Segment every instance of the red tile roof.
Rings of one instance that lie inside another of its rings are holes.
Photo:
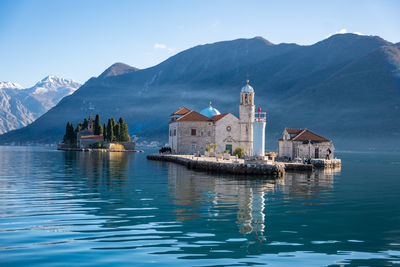
[[[289,128],[284,129],[289,133],[287,134],[296,134],[300,133],[303,129],[299,129]]]
[[[85,136],[80,136],[80,139],[93,139],[104,140],[104,136],[102,135],[87,135]]]
[[[221,119],[230,113],[222,113],[224,114],[215,115],[210,118],[211,120],[216,121],[220,120]]]
[[[176,120],[177,121],[209,121],[211,120],[207,117],[195,111],[192,110],[190,111],[181,117]]]
[[[171,116],[174,115],[184,115],[191,111],[191,110],[185,107],[182,107],[178,109],[178,110],[171,114]]]
[[[328,139],[311,131],[307,129],[300,129],[286,128],[285,130],[290,134],[294,134],[294,136],[290,139],[288,140],[295,141],[310,141],[324,142],[328,142],[332,141]],[[279,141],[283,141],[283,139],[281,138],[277,140]]]
[[[307,129],[304,129],[298,134],[294,137],[291,139],[294,141],[312,141],[325,142],[329,142],[332,141],[328,139],[313,132]]]

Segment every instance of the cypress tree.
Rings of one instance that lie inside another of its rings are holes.
[[[75,131],[76,134],[84,129],[82,123],[78,123],[76,128]]]
[[[107,140],[110,142],[112,142],[114,138],[114,134],[113,127],[111,119],[108,119],[107,130]]]
[[[63,142],[64,144],[68,144],[69,142],[69,134],[68,136],[70,127],[70,122],[67,122],[65,132],[65,134],[63,138]]]
[[[70,144],[72,144],[76,143],[77,137],[76,139],[76,134],[74,130],[74,127],[72,123],[69,124],[68,135],[68,139]]]
[[[124,142],[128,142],[130,138],[129,137],[128,127],[126,123],[123,119],[122,116],[119,120],[118,124],[120,125],[119,137],[119,141]]]
[[[88,121],[85,117],[84,120],[84,121],[82,125],[82,129],[85,130],[88,128]]]
[[[104,122],[103,129],[103,137],[105,141],[107,138],[107,128],[105,123]]]
[[[114,127],[114,131],[115,141],[118,141],[119,143],[120,139],[120,125],[118,122]]]
[[[100,118],[98,114],[96,114],[96,117],[94,123],[94,135],[101,135],[103,133],[102,126],[100,120]]]

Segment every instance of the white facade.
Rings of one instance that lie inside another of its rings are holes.
[[[254,155],[257,156],[264,156],[265,152],[265,130],[266,122],[264,121],[255,121],[253,124],[253,145]]]

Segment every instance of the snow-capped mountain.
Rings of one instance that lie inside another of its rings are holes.
[[[22,86],[16,83],[8,82],[0,82],[0,89],[16,89],[20,90],[25,89]]]
[[[20,84],[9,82],[0,82],[0,134],[28,125],[54,106],[64,97],[71,94],[81,86],[80,84],[72,80],[53,76],[47,76],[30,88],[23,88]]]
[[[56,76],[47,76],[32,87],[28,89],[26,89],[29,94],[35,98],[40,101],[47,110],[54,106],[64,97],[71,94],[81,86],[80,84],[70,79],[61,78]]]

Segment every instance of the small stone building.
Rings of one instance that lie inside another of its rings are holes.
[[[334,156],[334,147],[331,140],[317,134],[307,129],[298,129],[286,128],[283,132],[283,136],[278,141],[279,145],[278,152],[280,158],[285,158],[289,160],[302,159],[313,159],[317,158],[326,159],[332,159]]]

